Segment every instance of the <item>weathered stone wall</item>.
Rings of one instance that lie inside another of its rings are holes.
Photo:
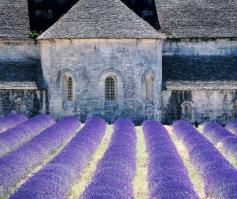
[[[10,113],[20,112],[25,114],[29,116],[32,116],[37,114],[40,112],[41,106],[42,101],[38,99],[44,99],[39,97],[42,93],[35,91],[37,90],[0,90],[0,115],[4,115]]]
[[[31,40],[14,41],[0,41],[0,65],[1,73],[4,73],[4,75],[0,75],[0,81],[35,81],[37,85],[40,89],[44,89],[44,85],[42,73],[40,51],[40,47],[35,41]]]
[[[202,56],[213,55],[225,56],[234,55],[232,54],[237,55],[237,40],[235,39],[217,39],[213,40],[195,39],[185,39],[181,40],[167,40],[164,42],[163,49],[163,55],[173,55],[198,56],[198,55]]]
[[[187,119],[193,123],[197,122],[198,123],[209,120],[215,120],[225,124],[227,120],[233,119],[237,117],[237,88],[233,89],[234,85],[230,88],[225,90],[220,88],[220,90],[209,87],[207,90],[202,89],[193,87],[194,88],[185,89],[185,85],[183,90],[180,88],[175,89],[175,84],[174,88],[162,91],[162,99],[163,121],[169,123],[178,119]],[[187,39],[185,40],[174,41],[170,40],[164,42],[163,51],[163,55],[172,59],[172,56],[179,57],[186,56],[190,58],[200,56],[200,57],[207,56],[215,58],[223,56],[228,57],[237,57],[237,40],[230,39],[204,40]],[[189,75],[190,84],[195,85],[199,83],[191,82],[197,80],[194,78],[195,74],[183,74],[185,77]],[[189,115],[185,115],[185,104],[192,108]],[[205,81],[208,85],[208,80],[205,75],[205,71],[201,71],[204,75],[199,81]],[[215,70],[213,69],[213,74],[218,78],[218,74],[214,74]],[[225,70],[225,63],[223,63],[223,70]],[[183,78],[178,77],[179,81]],[[228,78],[224,81],[227,82]],[[199,70],[202,70],[201,66]],[[210,77],[211,80],[214,77]],[[207,64],[206,68],[208,68]]]
[[[136,122],[140,122],[147,118],[155,118],[160,119],[162,70],[161,63],[162,42],[158,40],[120,40],[93,39],[89,40],[67,40],[45,41],[41,41],[41,58],[44,75],[48,89],[48,93],[49,109],[50,113],[57,117],[69,114],[75,114],[79,115],[83,121],[89,116],[94,115],[99,115],[103,117],[108,121],[112,121],[118,117],[127,117],[132,119]],[[104,92],[104,80],[110,75],[116,76],[117,82],[117,90],[118,94],[116,102],[111,102],[105,101]],[[72,103],[64,99],[63,85],[62,84],[64,74],[71,74],[74,84],[74,98]],[[154,77],[154,103],[146,101],[146,93],[145,78],[146,74],[152,74]]]
[[[166,123],[170,123],[175,120],[180,119],[187,119],[191,122],[196,123],[194,122],[200,123],[212,120],[220,122],[224,124],[224,123],[237,117],[237,90],[204,90],[182,91],[177,91],[163,91],[162,95],[163,105],[163,121]],[[185,102],[189,102],[191,105],[191,117],[187,118],[183,113],[182,106]]]
[[[41,66],[40,57],[40,47],[34,41],[28,40],[24,40],[20,41],[0,41],[0,82],[1,86],[0,91],[0,114],[4,114],[16,111],[25,113],[30,116],[38,113],[42,109],[44,104],[42,94],[44,89]],[[34,82],[37,86],[39,90],[30,88],[23,88],[15,89],[24,82]],[[17,111],[16,105],[17,101],[19,106]],[[4,88],[5,84],[8,88]]]
[[[0,61],[4,61],[8,60],[10,61],[25,62],[30,59],[35,59],[39,60],[40,58],[40,47],[32,40],[23,40],[21,41],[0,41]]]

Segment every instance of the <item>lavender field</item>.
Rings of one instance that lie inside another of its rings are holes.
[[[56,121],[50,116],[43,114],[38,115],[32,118],[28,118],[20,114],[13,114],[0,117],[0,199],[8,199],[92,199],[149,199],[196,199],[200,198],[217,199],[237,199],[237,121],[231,121],[224,127],[215,122],[206,122],[196,127],[183,120],[176,121],[171,126],[164,126],[160,122],[152,120],[144,121],[143,125],[135,126],[129,119],[119,119],[112,125],[107,124],[104,120],[98,117],[92,117],[83,124],[74,116],[69,116]]]

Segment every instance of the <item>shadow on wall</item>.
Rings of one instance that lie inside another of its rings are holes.
[[[169,124],[176,120],[183,119],[189,119],[187,118],[182,118],[183,114],[182,113],[182,106],[183,102],[187,101],[191,102],[192,100],[192,95],[191,91],[172,91],[171,93],[171,97],[169,98],[169,102],[166,110],[164,110],[163,122],[167,124]]]

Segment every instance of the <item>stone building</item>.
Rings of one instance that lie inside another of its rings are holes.
[[[79,114],[82,119],[85,119],[88,115],[95,114],[103,116],[108,120],[113,120],[118,117],[130,117],[137,121],[141,121],[147,117],[159,117],[161,107],[162,57],[162,41],[164,36],[157,31],[133,12],[119,0],[80,0],[71,10],[38,38],[41,45],[41,58],[44,75],[48,90],[49,108],[51,113],[57,116],[64,114]]]
[[[29,38],[30,27],[26,0],[3,0],[0,4],[1,17],[0,22],[0,56],[0,90],[1,94],[0,107],[2,114],[12,111],[19,111],[31,114],[45,111],[57,117],[72,114],[78,115],[83,120],[92,115],[98,115],[104,117],[107,121],[112,121],[119,117],[128,117],[139,123],[146,119],[154,118],[169,123],[180,118],[187,119],[192,122],[202,122],[206,120],[216,120],[224,123],[228,120],[237,118],[237,3],[231,0],[219,1],[189,0],[185,1],[169,0],[156,0],[157,30],[145,21],[119,0],[80,0],[62,17],[34,41]]]
[[[29,115],[34,115],[41,111],[43,107],[43,97],[45,97],[42,74],[40,58],[40,47],[29,36],[30,30],[28,12],[27,1],[21,0],[1,0],[0,5],[0,77],[0,113],[5,114],[11,112],[23,112]]]
[[[162,103],[163,120],[168,122],[178,118],[186,118],[193,122],[202,122],[206,120],[216,120],[225,123],[226,121],[237,117],[237,96],[236,92],[237,84],[237,8],[237,2],[232,0],[222,1],[189,0],[185,1],[167,0],[156,0],[156,4],[161,30],[167,37],[163,44],[163,65],[163,80]]]

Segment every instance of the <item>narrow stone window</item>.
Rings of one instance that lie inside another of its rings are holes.
[[[105,83],[105,100],[114,101],[116,100],[116,81],[115,77],[111,76],[110,76],[106,78]]]
[[[64,75],[63,80],[63,92],[64,100],[71,101],[73,101],[73,80],[71,76],[69,75]]]
[[[71,77],[69,77],[67,81],[67,99],[70,101],[74,100],[73,99],[73,82]]]
[[[21,99],[17,99],[16,102],[15,107],[16,105],[16,110],[17,112],[21,112],[23,107],[23,103]]]
[[[155,101],[154,100],[154,79],[152,75],[147,75],[146,78],[146,100],[150,101],[151,102]]]
[[[184,102],[182,105],[182,110],[183,118],[191,119],[192,117],[192,106],[190,102]]]

